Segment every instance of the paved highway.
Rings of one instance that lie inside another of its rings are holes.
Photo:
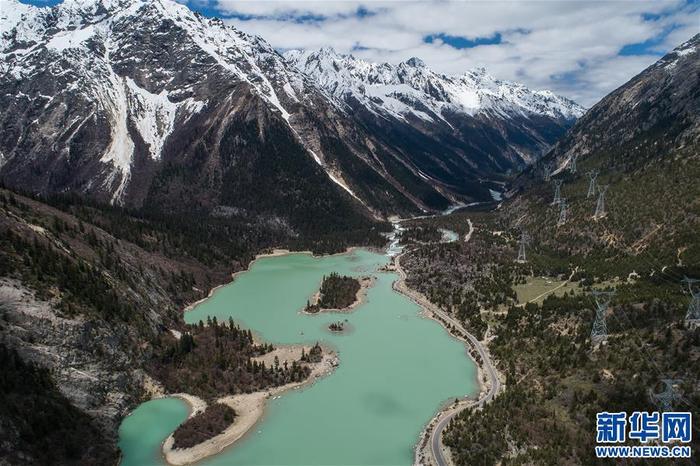
[[[439,311],[438,315],[454,326],[463,333],[472,345],[478,352],[482,361],[482,369],[487,373],[490,380],[490,386],[488,392],[471,406],[480,407],[489,402],[497,395],[501,388],[498,376],[488,354],[479,340],[464,329],[459,322],[452,318],[444,312]],[[447,425],[461,410],[457,410],[450,413],[442,417],[438,422],[432,431],[430,441],[432,454],[438,466],[449,466],[450,464],[443,454],[441,440],[444,429]]]

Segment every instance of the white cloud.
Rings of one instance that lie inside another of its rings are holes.
[[[334,47],[338,51],[377,61],[397,62],[417,55],[436,71],[457,74],[481,65],[498,78],[519,81],[536,88],[548,88],[574,99],[584,105],[591,105],[604,95],[625,82],[659,57],[652,55],[618,56],[622,47],[667,35],[662,42],[653,46],[655,52],[664,53],[699,31],[697,6],[680,0],[582,2],[575,1],[455,2],[424,2],[410,1],[374,2],[338,1],[252,1],[214,0],[216,9],[225,16],[238,15],[247,19],[231,18],[226,21],[246,32],[260,35],[278,49]],[[501,34],[503,43],[458,49],[437,40],[429,44],[424,42],[425,36],[439,33],[473,39]],[[371,13],[366,15],[354,14],[361,9]],[[656,14],[657,20],[642,16]]]

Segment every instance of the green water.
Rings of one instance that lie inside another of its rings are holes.
[[[129,416],[124,419],[119,430],[119,444],[123,457],[121,466],[141,466],[163,464],[161,450],[161,445],[165,438],[173,432],[177,426],[187,418],[189,411],[187,404],[182,400],[174,398],[166,398],[149,401],[142,404]]]
[[[212,315],[221,321],[231,316],[243,326],[254,329],[261,337],[274,343],[322,342],[335,348],[339,353],[340,365],[333,374],[305,389],[291,392],[269,402],[265,417],[240,443],[201,463],[210,465],[410,465],[413,458],[412,448],[425,424],[447,399],[472,393],[476,390],[475,369],[462,344],[451,338],[439,324],[419,316],[419,307],[391,289],[397,274],[376,272],[387,260],[386,256],[357,249],[354,253],[317,258],[302,254],[261,259],[246,273],[239,275],[233,283],[221,288],[210,298],[185,316],[186,321],[193,323]],[[318,288],[323,275],[335,272],[351,275],[373,274],[378,280],[369,291],[367,302],[350,314],[303,315],[298,312]],[[139,407],[124,423],[120,432],[125,464],[154,464],[132,461],[132,457],[149,458],[177,422],[152,412],[149,402]],[[331,334],[327,329],[328,323],[347,318],[354,330],[347,334]],[[145,438],[138,434],[152,429],[158,432]]]

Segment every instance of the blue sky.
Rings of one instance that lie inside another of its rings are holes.
[[[549,89],[589,106],[655,61],[662,55],[700,31],[700,0],[662,0],[576,1],[566,0],[449,2],[445,1],[248,1],[226,0],[178,0],[204,15],[221,17],[228,23],[246,32],[260,35],[278,49],[334,47],[338,51],[374,61],[398,62],[416,55],[436,71],[456,75],[475,67],[482,67],[498,78],[519,81],[531,87]],[[36,5],[57,4],[57,0],[25,0]]]

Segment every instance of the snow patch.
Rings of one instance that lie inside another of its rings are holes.
[[[364,205],[366,204],[338,177],[325,168],[319,156],[311,149],[307,149],[308,151],[316,162],[318,164],[322,167],[332,181],[342,188],[361,203]]]
[[[111,123],[111,141],[107,150],[100,160],[105,163],[113,165],[113,169],[106,179],[106,183],[109,189],[113,189],[112,203],[119,202],[130,178],[130,169],[133,158],[134,144],[128,132],[127,122],[128,116],[127,89],[123,79],[119,78],[109,64],[109,73],[106,86],[101,86],[97,91],[98,102],[110,117]],[[107,63],[109,55],[109,48],[107,54]],[[117,183],[116,190],[112,187]]]
[[[327,171],[327,173],[331,180],[333,181],[341,187],[357,200],[363,204],[365,203],[347,186],[344,182],[334,175],[329,171]]]
[[[683,49],[678,50],[674,53],[680,57],[693,53],[696,51],[696,47],[695,46],[691,46]]]
[[[151,158],[155,160],[159,159],[166,139],[174,129],[174,123],[178,108],[178,104],[171,102],[168,97],[168,93],[164,90],[159,94],[153,94],[139,87],[131,78],[127,78],[126,82],[130,91],[128,105],[131,118],[133,122],[143,139],[148,144]]]
[[[84,28],[61,32],[56,33],[46,44],[46,47],[54,50],[61,53],[64,50],[77,47],[87,40],[93,37],[95,33],[95,29],[93,25],[89,25]]]

